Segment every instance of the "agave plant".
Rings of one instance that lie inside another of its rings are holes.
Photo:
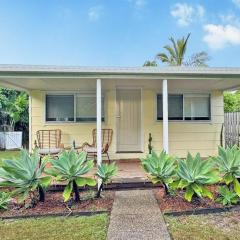
[[[96,196],[98,199],[101,195],[101,192],[103,188],[104,185],[110,182],[111,178],[117,174],[117,168],[115,164],[116,163],[111,163],[113,164],[104,164],[98,165],[96,175],[100,180],[101,178],[101,184],[97,192]]]
[[[152,150],[152,154],[148,154],[146,158],[142,160],[142,165],[144,169],[150,176],[150,178],[153,183],[153,184],[160,183],[163,185],[166,194],[169,194],[169,189],[168,185],[172,183],[174,180],[176,176],[176,160],[175,158],[170,156],[164,151],[161,152],[159,156],[153,151]]]
[[[190,153],[188,153],[187,158],[183,160],[180,160],[179,163],[178,175],[180,179],[178,183],[178,188],[185,189],[186,189],[185,195],[184,196],[186,200],[190,202],[192,199],[193,195],[195,195],[199,197],[207,197],[211,199],[213,198],[213,197],[212,193],[204,186],[216,183],[219,181],[218,171],[216,171],[213,167],[214,165],[210,159],[204,160],[202,160],[199,153],[198,152],[194,158]]]
[[[223,181],[233,189],[237,194],[240,198],[240,184],[237,178],[240,176],[240,151],[238,147],[237,146],[233,146],[233,147],[225,149],[223,147],[219,147],[218,150],[218,156],[214,158],[221,174],[223,175]]]
[[[44,189],[46,187],[50,184],[51,180],[51,176],[43,176],[44,169],[46,164],[44,160],[41,164],[40,161],[40,157],[36,149],[33,154],[29,154],[26,150],[22,149],[19,159],[8,159],[4,160],[2,165],[0,169],[0,175],[3,180],[4,181],[0,181],[0,186],[5,187],[10,187],[14,188],[12,195],[17,195],[20,202],[23,202],[26,198],[30,197],[31,200],[35,200],[33,199],[36,198],[36,192],[38,192],[40,201],[44,202],[45,198],[45,194]]]
[[[58,159],[51,159],[50,162],[52,164],[52,168],[47,171],[50,174],[55,177],[57,181],[63,181],[67,183],[63,193],[63,197],[65,202],[69,200],[71,196],[72,192],[74,192],[75,198],[75,202],[79,202],[80,198],[79,187],[87,185],[92,186],[96,186],[96,181],[91,178],[83,176],[85,174],[89,172],[93,168],[94,164],[92,160],[86,161],[86,152],[82,152],[78,154],[75,150],[71,149],[73,150],[67,151],[62,151],[59,155]]]
[[[238,200],[239,202],[239,198],[238,196],[235,192],[231,190],[227,187],[226,186],[222,186],[220,187],[219,188],[219,197],[215,200],[218,202],[222,203],[224,205],[228,205],[237,204]]]
[[[5,192],[0,192],[0,209],[2,209],[6,210],[8,207],[8,205],[11,200],[10,194]]]

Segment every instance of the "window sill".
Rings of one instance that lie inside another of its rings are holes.
[[[212,120],[204,120],[206,121],[201,120],[197,121],[199,120],[168,120],[169,123],[181,123],[185,124],[189,123],[193,124],[191,123],[196,124],[213,124]],[[162,120],[156,120],[157,123],[161,123],[164,121]]]

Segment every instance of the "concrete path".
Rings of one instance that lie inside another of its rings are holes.
[[[156,200],[153,194],[152,190],[130,190],[126,191],[117,191],[115,197],[110,219],[110,223],[108,231],[108,240],[170,240],[170,236],[168,232],[160,210]]]

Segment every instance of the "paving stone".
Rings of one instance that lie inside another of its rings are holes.
[[[156,200],[153,194],[152,190],[131,190],[127,191],[117,191],[115,197],[110,219],[110,223],[108,231],[108,240],[170,240],[170,236],[167,230],[164,220]]]

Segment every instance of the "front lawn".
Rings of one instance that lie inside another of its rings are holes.
[[[188,239],[201,240],[210,240],[214,239],[223,240],[235,240],[239,239],[240,233],[240,212],[232,212],[230,213],[215,214],[203,215],[198,215],[175,217],[165,217],[168,227],[168,229],[172,236],[174,240],[184,240]]]
[[[18,157],[20,153],[20,151],[14,151],[16,150],[12,151],[6,150],[8,151],[0,151],[0,166],[3,160],[4,159],[16,157]]]
[[[57,239],[78,240],[82,239],[89,240],[106,240],[108,221],[108,216],[104,214],[101,215],[99,215],[88,217],[68,217],[48,218],[30,219],[26,220],[6,221],[0,221],[0,235],[1,240],[28,240],[32,239],[39,240],[45,239],[43,240]]]

